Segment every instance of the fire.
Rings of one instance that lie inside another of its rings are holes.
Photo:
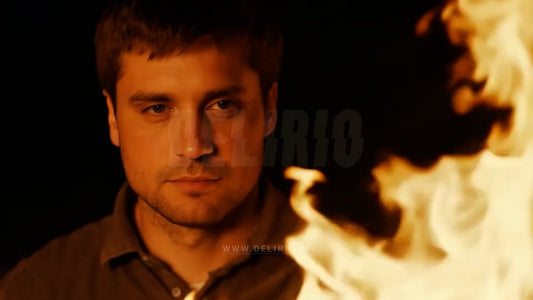
[[[373,168],[373,174],[379,184],[381,201],[386,205],[399,206],[402,210],[402,219],[396,235],[389,239],[379,239],[371,236],[357,225],[341,226],[329,220],[313,208],[313,197],[306,192],[317,181],[326,181],[325,176],[318,171],[292,167],[286,169],[285,176],[296,180],[291,197],[292,208],[308,223],[303,231],[286,239],[288,253],[304,268],[304,282],[299,297],[305,299],[533,299],[533,11],[533,0],[458,0],[447,2],[438,15],[434,10],[421,18],[416,33],[423,34],[431,17],[440,17],[445,26],[451,43],[465,46],[468,50],[465,57],[456,61],[450,84],[465,76],[476,82],[486,82],[481,90],[476,91],[469,87],[458,88],[451,100],[457,114],[463,114],[480,104],[513,108],[510,123],[494,125],[483,150],[474,155],[465,156],[453,155],[442,156],[434,166],[428,169],[418,168],[400,157],[392,156],[384,163]]]

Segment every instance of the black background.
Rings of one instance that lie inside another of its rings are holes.
[[[423,13],[442,3],[438,1],[320,1],[301,0],[284,2],[283,9],[286,49],[280,83],[279,109],[305,109],[312,117],[316,109],[329,109],[331,116],[346,108],[357,110],[362,116],[364,147],[362,158],[351,168],[339,167],[330,159],[325,167],[320,168],[330,179],[329,183],[317,189],[317,193],[329,195],[319,206],[326,214],[349,218],[360,223],[376,234],[390,234],[390,222],[367,187],[371,180],[370,171],[386,151],[394,151],[421,165],[429,165],[438,154],[475,151],[487,131],[489,122],[484,112],[461,118],[453,116],[450,109],[446,84],[449,64],[459,52],[448,44],[441,27],[437,24],[431,34],[423,39],[414,37],[414,25]],[[111,212],[116,191],[124,179],[118,149],[112,146],[108,137],[105,102],[96,79],[92,41],[95,23],[104,6],[104,1],[32,1],[21,1],[7,12],[10,21],[4,39],[8,54],[5,58],[4,90],[2,102],[3,142],[3,183],[1,205],[1,240],[0,271],[4,271],[51,239]],[[281,177],[283,167],[279,164],[266,170],[268,174],[279,187],[287,189],[290,184]],[[309,147],[312,155],[313,140],[310,132]]]

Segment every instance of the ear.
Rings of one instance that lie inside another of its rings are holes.
[[[265,124],[264,137],[268,136],[274,131],[277,121],[277,109],[278,87],[278,82],[274,82],[271,86],[268,92],[267,97],[265,100]]]
[[[115,146],[119,147],[119,132],[117,124],[116,116],[114,107],[113,102],[110,95],[109,94],[106,90],[103,90],[103,94],[105,97],[108,110],[108,118],[109,132],[111,141]]]

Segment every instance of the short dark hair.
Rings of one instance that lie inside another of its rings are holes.
[[[150,58],[160,57],[184,50],[202,37],[209,36],[214,40],[215,44],[227,42],[241,42],[244,58],[252,69],[258,74],[263,95],[264,97],[272,84],[278,80],[281,64],[283,45],[283,38],[280,25],[280,14],[264,3],[256,1],[162,0],[111,0],[98,22],[94,40],[95,44],[97,76],[101,87],[109,92],[114,102],[116,94],[116,84],[121,75],[120,55],[124,52],[141,51],[150,51]]]

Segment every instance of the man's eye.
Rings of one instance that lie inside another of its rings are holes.
[[[152,112],[157,114],[161,114],[165,112],[166,109],[167,111],[167,106],[162,104],[159,104],[151,106],[146,109],[148,112]]]
[[[221,100],[213,103],[206,107],[206,113],[211,116],[217,118],[230,118],[235,116],[241,112],[242,108],[238,100]]]
[[[221,100],[208,107],[208,109],[223,110],[233,109],[237,108],[237,105],[234,101],[230,100]]]

